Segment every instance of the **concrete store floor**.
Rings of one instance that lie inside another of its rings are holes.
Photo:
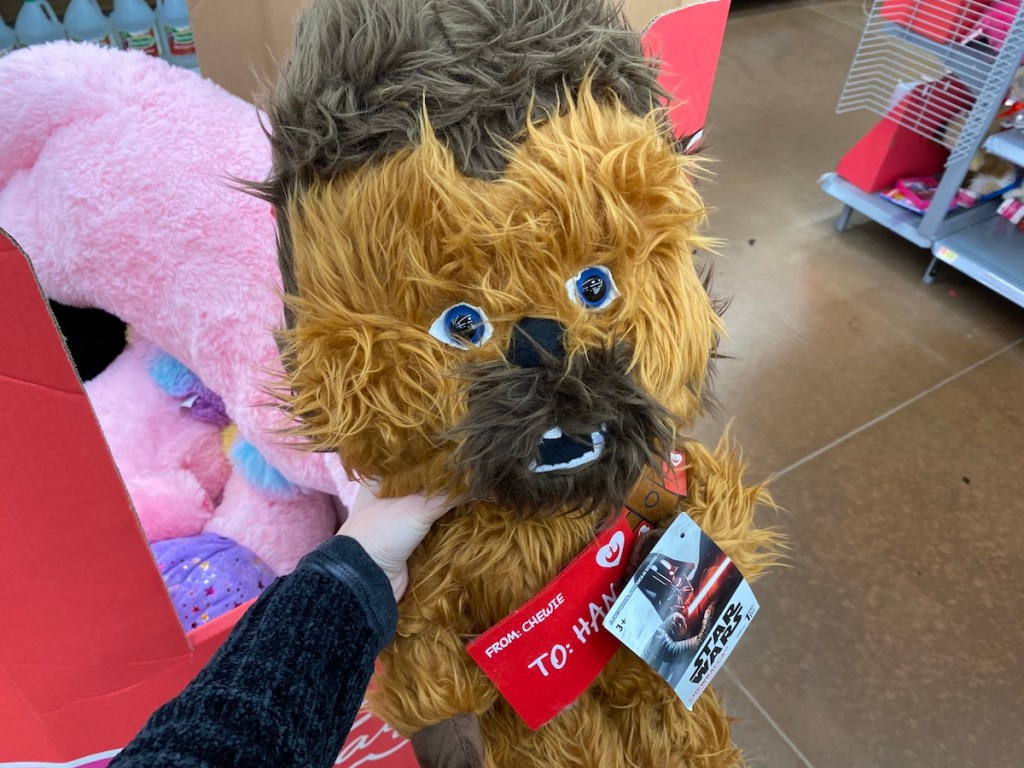
[[[761,523],[781,526],[791,538],[790,566],[770,574],[755,586],[762,610],[716,683],[737,721],[734,734],[752,766],[835,768],[999,768],[1024,765],[1024,671],[1022,667],[1024,530],[1024,311],[945,266],[932,286],[920,282],[929,254],[855,215],[853,229],[841,235],[832,229],[841,205],[817,189],[816,181],[876,119],[868,113],[833,114],[865,20],[861,0],[776,4],[735,0],[711,105],[709,144],[717,180],[707,189],[713,233],[729,241],[717,263],[716,293],[734,300],[725,317],[729,331],[716,388],[725,415],[697,424],[696,437],[714,442],[731,418],[755,479],[774,474],[773,494],[786,513],[764,513]]]

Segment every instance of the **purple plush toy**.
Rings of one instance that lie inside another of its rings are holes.
[[[269,566],[249,550],[231,540],[214,534],[205,533],[200,535],[162,540],[151,544],[152,551],[179,619],[187,632],[259,595],[276,576]]]

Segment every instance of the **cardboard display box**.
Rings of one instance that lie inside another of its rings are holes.
[[[312,0],[187,0],[201,72],[233,94],[253,102],[261,89],[261,82],[273,80],[293,48],[295,22]]]
[[[6,611],[0,639],[0,765],[4,767],[51,764],[101,768],[132,738],[153,710],[180,691],[213,654],[247,606],[242,606],[186,634],[182,629],[91,408],[24,252],[0,229],[0,445],[0,602]],[[362,712],[337,764],[348,767],[368,760],[380,768],[416,768],[409,744],[373,716]]]

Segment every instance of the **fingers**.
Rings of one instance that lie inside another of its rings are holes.
[[[408,496],[391,498],[375,498],[364,506],[358,513],[363,514],[380,516],[384,519],[409,518],[422,521],[431,524],[448,511],[450,505],[445,496],[436,496],[428,497],[418,494],[413,494]]]
[[[451,509],[451,504],[446,496],[438,495],[425,498],[425,503],[424,510],[426,514],[426,519],[433,523],[445,514]]]
[[[396,599],[400,599],[408,584],[407,559],[427,534],[435,520],[444,514],[450,506],[442,496],[429,497],[414,494],[409,496],[384,499],[373,497],[367,499],[365,504],[355,507],[338,531],[339,535],[346,535],[356,540],[390,580]]]

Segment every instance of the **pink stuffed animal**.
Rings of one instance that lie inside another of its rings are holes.
[[[233,179],[263,179],[269,167],[269,147],[256,109],[196,75],[150,57],[68,42],[21,49],[0,61],[0,225],[29,253],[46,295],[68,305],[98,307],[122,318],[133,330],[137,340],[88,389],[144,527],[151,540],[208,531],[226,536],[251,549],[279,573],[290,571],[299,557],[335,531],[339,521],[330,493],[351,503],[357,487],[331,468],[325,455],[306,452],[279,437],[283,421],[266,391],[280,372],[273,330],[283,322],[271,207],[239,190]],[[229,461],[221,451],[221,427],[195,420],[182,410],[190,404],[160,389],[147,368],[158,346],[220,397],[239,434]]]

